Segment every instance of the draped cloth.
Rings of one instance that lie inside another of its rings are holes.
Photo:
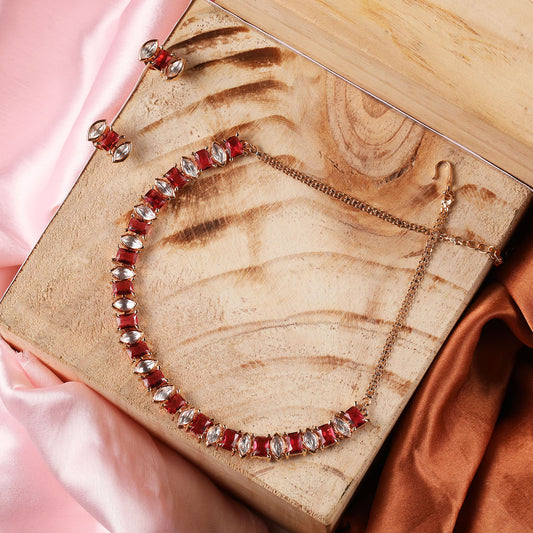
[[[526,224],[523,240],[510,260],[487,282],[454,330],[342,518],[340,532],[532,531],[533,482],[533,375],[531,351],[533,344],[533,243]],[[3,533],[32,531],[83,532],[267,531],[262,519],[214,485],[204,474],[82,383],[64,383],[30,353],[15,351],[0,339],[0,528]],[[4,290],[77,177],[92,149],[85,139],[87,125],[102,117],[112,117],[126,98],[143,68],[135,59],[140,44],[153,36],[164,39],[185,8],[186,0],[127,0],[80,2],[26,0],[22,2],[0,2],[0,239],[0,294]]]

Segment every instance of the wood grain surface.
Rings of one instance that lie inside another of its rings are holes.
[[[443,179],[433,179],[436,161],[447,158],[455,164],[457,200],[449,218],[448,231],[497,244],[505,242],[530,198],[527,188],[324,70],[205,3],[195,2],[172,34],[167,45],[188,60],[185,74],[174,82],[164,82],[156,71],[147,71],[116,121],[116,128],[134,142],[134,151],[126,162],[112,165],[104,153],[96,152],[0,305],[1,334],[16,346],[29,348],[62,375],[86,382],[259,511],[293,531],[330,531],[435,355],[491,265],[486,256],[449,244],[439,244],[405,328],[393,354],[368,425],[341,446],[318,454],[276,463],[240,459],[198,444],[155,406],[135,376],[117,338],[111,304],[109,272],[119,237],[139,196],[183,155],[237,131],[264,150],[342,190],[415,222],[431,224],[439,210]],[[249,156],[218,170],[207,172],[161,215],[138,265],[137,289],[141,324],[165,372],[195,406],[231,427],[263,435],[321,424],[362,396],[425,243],[423,236],[395,228],[308,188]]]
[[[408,0],[213,0],[218,4],[335,72],[483,157],[533,186],[533,10],[531,0],[509,0],[505,2],[459,2],[451,0],[412,1]]]

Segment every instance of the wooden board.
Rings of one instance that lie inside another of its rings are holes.
[[[337,0],[215,0],[216,4],[222,6],[323,65],[529,184],[533,186],[533,11],[530,0],[513,0],[480,4],[476,2],[388,0],[359,1]]]
[[[183,155],[237,131],[250,142],[338,188],[416,222],[431,224],[439,210],[441,184],[432,179],[436,162],[444,157],[455,164],[457,200],[447,226],[450,232],[499,244],[505,242],[530,198],[526,188],[300,56],[285,49],[204,2],[195,2],[170,37],[169,45],[189,62],[185,75],[172,82],[163,82],[158,73],[147,71],[115,123],[116,129],[134,142],[134,151],[126,162],[113,165],[102,151],[95,154],[0,304],[1,335],[18,348],[28,348],[65,376],[86,382],[259,511],[293,531],[330,531],[446,336],[490,267],[487,256],[448,244],[439,245],[399,343],[395,349],[368,426],[342,445],[323,453],[275,463],[241,459],[196,443],[155,406],[134,375],[117,339],[109,286],[110,261],[133,206],[152,183]],[[424,237],[396,228],[311,190],[250,156],[220,170],[208,172],[160,217],[139,265],[136,286],[140,303],[140,321],[164,370],[196,406],[231,427],[264,434],[318,425],[362,395],[424,245]]]

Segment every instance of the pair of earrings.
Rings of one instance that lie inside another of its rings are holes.
[[[178,77],[183,71],[185,66],[185,62],[183,58],[175,56],[173,52],[167,51],[160,46],[158,40],[152,39],[143,44],[139,52],[139,60],[144,63],[151,69],[160,71],[164,80],[170,80]],[[112,162],[120,162],[125,160],[130,154],[133,144],[129,141],[123,141],[124,137],[113,130],[112,126],[108,124],[104,118],[93,123],[90,127],[88,133],[88,139],[97,148],[106,151],[112,158]]]

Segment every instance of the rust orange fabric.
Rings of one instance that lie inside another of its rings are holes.
[[[378,458],[343,516],[338,531],[354,533],[415,532],[533,532],[533,235],[529,231],[533,218],[529,212],[522,230],[517,249],[503,267],[495,270],[456,326],[394,430],[387,445]]]

